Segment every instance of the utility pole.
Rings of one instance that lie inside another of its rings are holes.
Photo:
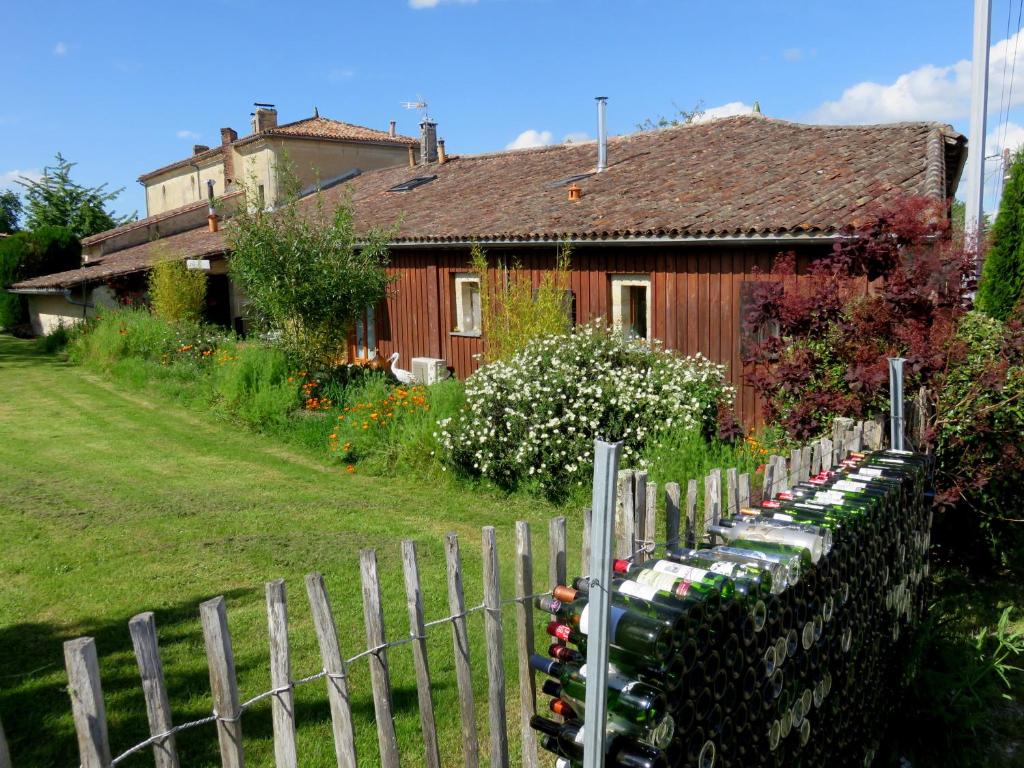
[[[974,0],[974,24],[972,66],[971,112],[967,177],[965,232],[968,238],[974,238],[979,260],[978,267],[980,272],[980,246],[984,235],[982,222],[983,210],[985,149],[990,36],[991,0]]]

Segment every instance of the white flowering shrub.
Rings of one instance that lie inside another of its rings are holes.
[[[657,344],[627,339],[600,324],[580,326],[571,332],[536,339],[512,357],[484,365],[466,381],[466,406],[455,418],[440,422],[439,441],[450,463],[472,475],[489,478],[506,487],[533,477],[549,495],[564,493],[570,484],[590,481],[594,438],[624,441],[624,465],[641,466],[641,453],[669,430],[698,430],[714,435],[719,404],[731,404],[735,391],[724,382],[724,368],[701,356],[680,357]]]

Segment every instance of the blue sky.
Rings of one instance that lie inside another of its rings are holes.
[[[137,175],[190,154],[192,143],[216,144],[222,125],[247,133],[252,101],[276,103],[282,123],[309,116],[316,105],[324,116],[382,128],[397,118],[400,132],[416,135],[419,115],[400,106],[422,94],[451,154],[479,152],[595,134],[594,95],[608,95],[610,132],[630,133],[641,120],[703,102],[713,115],[746,109],[757,99],[767,116],[807,122],[873,122],[910,119],[941,120],[968,131],[972,1],[864,0],[855,3],[742,0],[730,3],[676,0],[394,0],[275,3],[212,0],[198,3],[93,2],[9,2],[4,8],[4,98],[0,105],[0,186],[9,186],[17,173],[37,174],[58,150],[77,163],[79,180],[125,188],[115,208],[144,215],[144,199]],[[1024,43],[1017,45],[1018,5],[1010,0],[993,0],[990,136],[1013,147],[1024,141]],[[1017,81],[1005,129],[999,106],[1008,100],[1010,73]]]

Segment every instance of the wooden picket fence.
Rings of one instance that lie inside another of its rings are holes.
[[[465,767],[476,768],[481,762],[470,661],[468,618],[482,612],[486,639],[488,760],[492,768],[506,768],[510,763],[502,607],[514,604],[522,766],[538,766],[538,743],[528,721],[536,710],[535,674],[528,661],[535,648],[533,599],[568,581],[566,517],[550,520],[547,591],[534,593],[534,562],[530,523],[521,520],[515,523],[514,598],[502,599],[495,527],[482,528],[483,604],[466,607],[460,545],[455,533],[445,537],[449,615],[429,622],[425,620],[415,541],[401,541],[409,632],[396,640],[387,641],[375,549],[359,551],[366,650],[346,660],[342,655],[330,601],[322,574],[312,572],[304,580],[323,669],[299,680],[292,676],[288,629],[288,607],[284,580],[266,583],[271,688],[243,702],[240,697],[224,596],[215,597],[199,605],[213,704],[211,715],[175,725],[168,695],[152,611],[132,617],[129,626],[145,701],[150,737],[118,755],[112,756],[95,641],[88,636],[65,642],[64,651],[72,709],[82,768],[109,768],[146,749],[151,749],[156,768],[179,768],[175,736],[185,730],[214,724],[223,768],[240,768],[244,765],[243,714],[265,698],[271,701],[275,764],[280,768],[298,768],[294,688],[323,681],[329,705],[338,768],[356,768],[357,754],[348,680],[349,666],[363,658],[368,660],[381,765],[388,768],[400,766],[400,751],[394,725],[388,651],[404,644],[412,648],[423,744],[421,757],[429,768],[441,766],[434,710],[426,629],[445,623],[451,626]],[[664,540],[657,536],[657,488],[644,471],[620,471],[616,515],[616,556],[641,562],[658,547],[713,542],[709,528],[743,507],[769,497],[842,460],[851,451],[882,446],[881,424],[837,419],[831,436],[784,456],[768,456],[761,488],[752,491],[750,475],[727,470],[713,469],[703,480],[703,509],[697,509],[699,480],[688,480],[685,499],[677,482],[664,484]],[[579,573],[585,573],[590,560],[590,510],[585,510]],[[0,724],[0,768],[13,766]]]

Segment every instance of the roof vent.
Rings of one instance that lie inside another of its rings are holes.
[[[568,197],[569,201],[573,202],[577,202],[581,199],[582,195],[582,189],[576,184],[574,183],[569,186],[568,191]]]
[[[599,173],[604,171],[607,167],[607,144],[606,121],[606,113],[607,97],[603,96],[596,97],[598,118],[598,135],[597,140],[598,156],[596,170]]]
[[[437,174],[426,176],[419,176],[393,186],[386,191],[392,192],[405,192],[410,191],[418,187],[426,184],[436,179]]]

